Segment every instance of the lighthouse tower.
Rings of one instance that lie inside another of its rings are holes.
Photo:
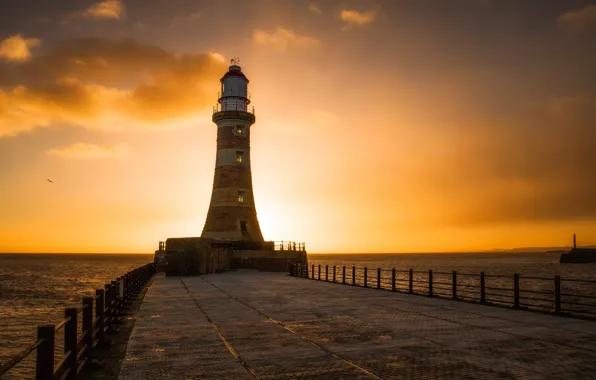
[[[256,212],[252,185],[250,157],[250,130],[255,121],[254,107],[250,105],[250,96],[247,90],[249,81],[242,72],[237,59],[233,59],[228,71],[221,79],[221,90],[219,94],[218,104],[214,108],[212,119],[217,126],[217,148],[214,179],[210,205],[201,237],[211,239],[231,241],[249,241],[262,242],[263,238],[258,221]]]

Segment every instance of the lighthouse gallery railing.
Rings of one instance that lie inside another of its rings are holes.
[[[229,111],[244,112],[255,115],[255,111],[254,106],[250,105],[240,104],[236,103],[232,103],[230,104],[226,104],[222,106],[221,104],[217,104],[213,107],[213,111],[214,115],[216,113]]]

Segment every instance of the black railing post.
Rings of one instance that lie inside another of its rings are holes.
[[[554,294],[555,300],[554,298],[555,304],[555,313],[560,315],[561,311],[561,282],[560,275],[559,277],[558,275],[554,277]]]
[[[321,280],[321,266],[319,263],[318,268],[318,280]]]
[[[312,279],[315,279],[315,266],[316,265],[312,264],[311,275]]]
[[[328,265],[325,265],[325,280],[327,283],[329,279],[328,272]]]
[[[93,344],[93,297],[83,297],[83,303],[82,328],[84,336],[83,344],[85,345],[85,354],[82,360],[86,360],[85,368],[89,368],[91,360],[91,355],[90,355]]]
[[[111,296],[112,298],[111,285],[109,284],[105,284],[104,287],[104,315],[106,319],[105,325],[109,325],[111,322]]]
[[[333,277],[332,279],[334,284],[336,281],[336,267],[334,264],[333,269]]]
[[[309,268],[307,264],[303,267],[305,267],[305,275],[308,280],[309,277]]]
[[[364,287],[367,287],[368,279],[368,271],[367,267],[364,267]]]
[[[409,276],[408,287],[408,291],[411,295],[413,292],[413,269],[409,269]]]
[[[457,273],[458,272],[454,271],[452,273],[452,299],[457,300]]]
[[[396,271],[394,267],[392,270],[392,291],[395,292],[396,290]]]
[[[115,280],[111,282],[112,286],[113,296],[112,300],[115,302],[113,302],[112,315],[112,320],[114,321],[117,317],[120,307],[119,280]],[[144,281],[144,273],[142,273],[143,277],[140,285],[142,286]]]
[[[100,345],[103,345],[105,342],[104,331],[105,333],[105,289],[96,289],[96,305],[95,309],[96,321],[96,332],[97,330],[96,336]]]
[[[43,325],[37,327],[37,339],[42,341],[40,345],[37,347],[36,356],[36,380],[40,380],[53,379],[54,373],[54,359],[55,337],[55,325]]]
[[[433,295],[433,271],[431,270],[429,270],[428,279],[429,283],[428,284],[428,296],[432,297]]]
[[[519,308],[519,297],[520,293],[519,280],[519,274],[515,273],[514,276],[514,306],[515,308]]]
[[[342,283],[345,284],[346,282],[346,266],[343,266],[342,275]]]
[[[78,348],[77,325],[77,316],[78,312],[77,308],[67,308],[65,311],[64,316],[67,321],[64,328],[64,353],[67,357],[65,361],[65,368],[68,373],[66,377],[68,380],[76,379],[77,375],[78,359]]]
[[[123,286],[122,284],[122,286],[124,297],[123,297],[125,305],[126,303],[127,305],[129,300],[128,291],[127,279],[128,280],[127,274],[125,274],[121,276]]]
[[[481,304],[484,304],[486,301],[485,282],[485,276],[484,272],[481,272],[480,275],[480,300]]]
[[[381,268],[378,268],[377,273],[377,289],[381,289]]]
[[[352,268],[352,285],[355,286],[356,284],[356,268],[354,265]]]

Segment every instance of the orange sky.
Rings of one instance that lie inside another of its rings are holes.
[[[251,157],[256,208],[265,239],[305,241],[309,252],[400,252],[463,251],[530,246],[570,246],[574,231],[580,243],[596,244],[596,127],[596,51],[596,4],[592,1],[485,0],[437,1],[210,1],[173,0],[166,10],[161,0],[64,1],[50,8],[38,6],[42,0],[6,1],[0,7],[0,252],[152,252],[166,237],[199,236],[205,220],[213,180],[216,128],[210,118],[221,78],[231,57],[238,56],[248,79],[257,121],[251,132]]]

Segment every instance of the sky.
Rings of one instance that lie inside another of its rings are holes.
[[[210,119],[221,79],[231,58],[238,57],[247,77],[257,120],[251,131],[251,160],[257,213],[265,240],[305,242],[310,253],[471,251],[532,246],[569,246],[576,232],[579,244],[596,244],[596,53],[596,1],[577,0],[324,0],[202,0],[1,0],[0,11],[0,252],[45,252],[150,253],[167,237],[200,236],[205,220],[214,179],[216,127]]]

